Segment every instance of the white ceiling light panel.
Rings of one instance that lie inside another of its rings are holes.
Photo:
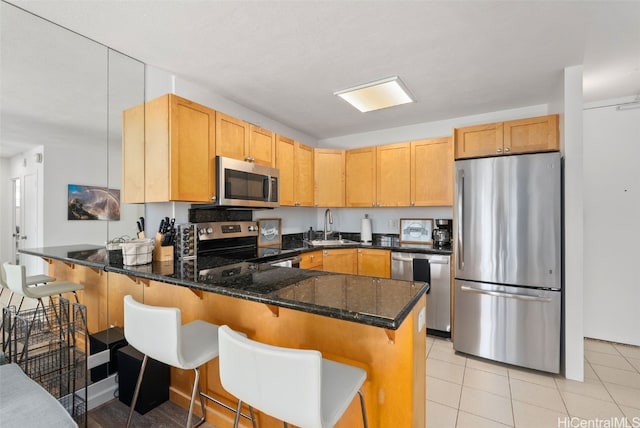
[[[397,76],[393,76],[388,78],[350,88],[333,93],[340,97],[362,112],[367,112],[404,104],[414,102],[414,100],[405,86]]]

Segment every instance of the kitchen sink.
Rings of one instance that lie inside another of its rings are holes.
[[[305,241],[308,245],[315,246],[329,246],[350,245],[359,244],[359,242],[346,239],[321,239],[317,240],[309,240]]]

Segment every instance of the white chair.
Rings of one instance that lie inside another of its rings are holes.
[[[307,428],[333,427],[342,416],[357,393],[359,395],[364,427],[367,427],[366,411],[361,388],[366,379],[366,373],[363,369],[325,359],[320,352],[313,350],[302,350],[278,347],[250,340],[227,327],[222,325],[219,329],[219,341],[220,353],[219,358],[221,383],[224,388],[240,400],[233,427],[237,427],[241,405],[243,401],[249,405],[283,421],[286,427],[288,423]]]
[[[149,306],[135,301],[132,296],[128,295],[124,297],[124,334],[128,343],[142,353],[144,357],[134,393],[127,423],[129,428],[140,389],[147,361],[149,357],[171,366],[186,370],[193,369],[195,374],[186,428],[191,427],[191,421],[196,393],[200,396],[200,400],[202,411],[202,417],[194,426],[202,424],[205,420],[205,408],[199,385],[199,367],[218,356],[218,326],[201,320],[194,321],[181,326],[181,311],[177,308]]]
[[[77,291],[85,288],[80,284],[64,281],[60,281],[37,286],[32,288],[27,281],[26,268],[22,265],[15,265],[5,262],[3,265],[6,283],[8,289],[22,297],[18,308],[16,314],[19,314],[25,297],[38,300],[38,305],[44,306],[42,299],[56,295],[60,295],[64,293],[73,293],[77,303],[78,301]]]
[[[57,278],[46,275],[39,274],[37,275],[27,276],[25,281],[27,286],[36,286],[42,284],[46,284],[50,282],[54,282]],[[0,268],[0,298],[6,288],[10,293],[8,302],[5,306],[10,306],[13,298],[14,293],[8,288],[6,281],[6,277],[4,267]]]

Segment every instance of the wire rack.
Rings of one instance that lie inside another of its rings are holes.
[[[71,304],[68,300],[61,297],[57,299],[51,299],[48,306],[39,303],[35,309],[24,310],[17,314],[14,306],[3,308],[2,338],[6,361],[17,363],[28,376],[37,382],[61,403],[79,425],[87,427],[87,357],[86,348],[88,341],[86,325],[86,306],[76,303]]]

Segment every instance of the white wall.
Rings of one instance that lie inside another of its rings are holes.
[[[11,228],[12,223],[11,210],[12,205],[11,201],[12,195],[12,191],[9,172],[9,159],[5,158],[0,158],[0,261],[4,262],[10,260],[11,254],[11,250],[13,243],[10,238],[12,233]]]
[[[624,100],[612,100],[584,110],[584,210],[584,336],[640,346],[640,274],[636,265],[639,252],[637,247],[640,240],[640,179],[638,173],[638,161],[640,157],[640,109],[620,111],[611,105]]]
[[[584,234],[583,221],[584,216],[583,185],[584,180],[583,167],[583,94],[582,90],[583,74],[583,66],[572,66],[564,70],[563,100],[564,108],[563,132],[564,174],[565,183],[564,192],[564,227],[565,243],[564,254],[565,258],[564,269],[564,348],[565,376],[569,379],[582,381],[584,377],[583,291],[584,273],[583,238]]]

